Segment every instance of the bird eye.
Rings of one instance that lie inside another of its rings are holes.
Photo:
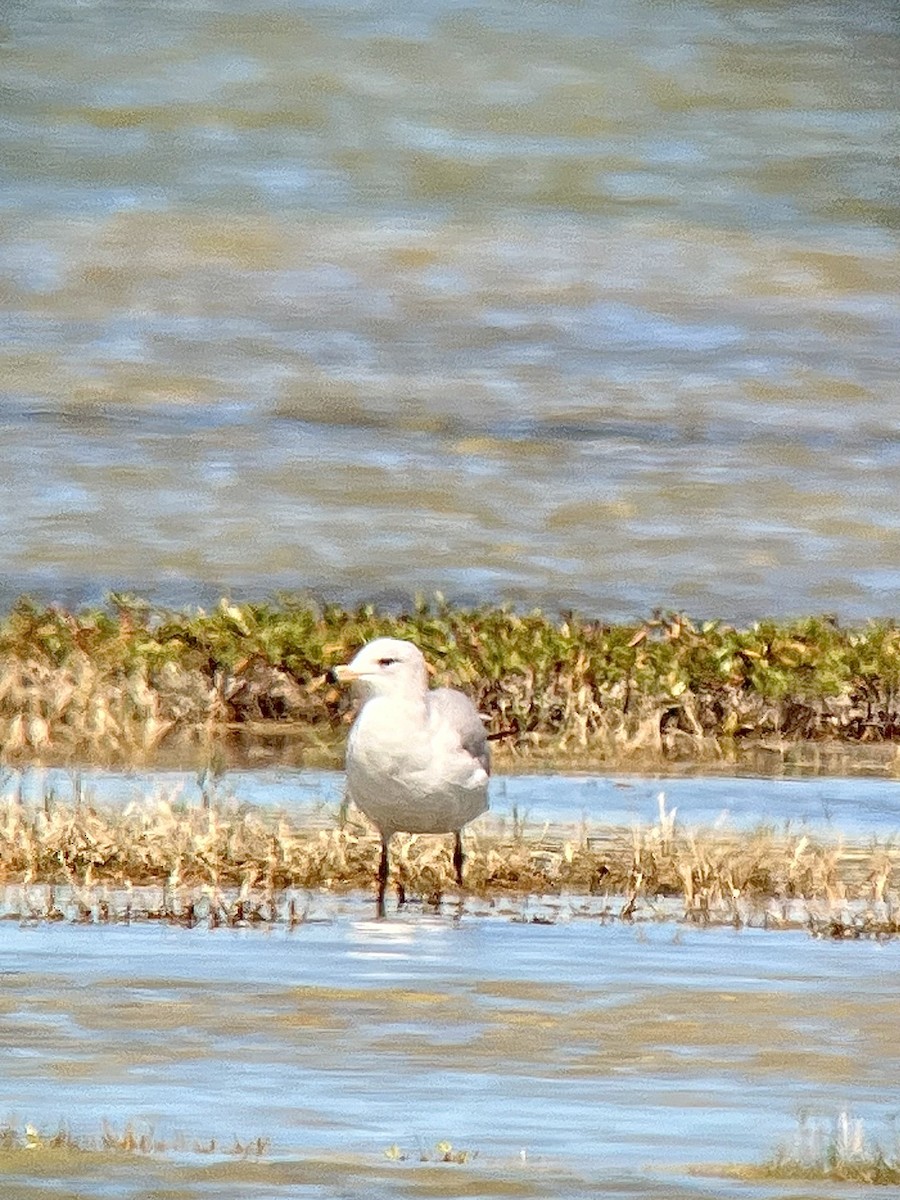
[[[392,665],[398,661],[396,658],[388,657],[383,657],[378,660],[378,666],[386,668]]]

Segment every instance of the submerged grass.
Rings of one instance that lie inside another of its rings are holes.
[[[436,682],[463,688],[474,698],[494,734],[505,736],[503,754],[614,761],[637,757],[729,759],[751,744],[778,750],[798,742],[889,743],[900,739],[900,626],[892,620],[845,628],[828,617],[789,622],[760,621],[743,630],[714,620],[698,624],[681,614],[658,614],[639,624],[613,624],[570,615],[519,614],[505,607],[457,608],[438,600],[392,615],[365,605],[353,611],[285,597],[274,603],[221,603],[214,611],[174,612],[114,594],[108,608],[73,612],[20,600],[0,623],[0,754],[6,762],[33,760],[112,762],[147,761],[167,749],[197,758],[229,730],[301,730],[308,748],[327,753],[339,745],[351,714],[347,696],[326,682],[326,671],[376,635],[414,639],[435,667]]]
[[[140,1156],[190,1153],[194,1154],[260,1160],[271,1154],[272,1141],[264,1137],[197,1138],[178,1133],[161,1138],[151,1126],[140,1126],[128,1120],[120,1127],[104,1120],[98,1133],[91,1135],[76,1135],[68,1124],[61,1122],[55,1130],[43,1130],[29,1123],[20,1124],[8,1123],[0,1125],[0,1159],[8,1161],[22,1155],[33,1163],[42,1156],[79,1155],[106,1155]],[[430,1147],[421,1142],[413,1152],[394,1143],[385,1149],[384,1158],[392,1162],[416,1161],[424,1163],[466,1164],[478,1157],[478,1151],[456,1147],[447,1139]]]
[[[377,834],[359,817],[324,828],[307,828],[285,815],[237,805],[188,807],[160,794],[115,810],[84,802],[61,804],[48,794],[41,805],[27,806],[15,792],[0,800],[0,886],[4,887],[3,914],[21,919],[103,921],[153,918],[210,926],[261,923],[302,924],[313,894],[371,888],[381,847]],[[882,937],[900,933],[900,900],[896,885],[900,849],[892,844],[846,845],[761,829],[751,834],[681,828],[661,797],[658,822],[628,829],[556,831],[484,824],[467,831],[466,892],[491,904],[499,897],[559,896],[591,898],[590,915],[629,920],[654,912],[661,902],[679,901],[684,918],[697,923],[762,921],[775,927],[807,923],[814,934],[833,937]],[[392,870],[408,894],[435,902],[455,890],[450,838],[408,835],[395,838]]]
[[[150,1127],[140,1128],[128,1121],[120,1128],[104,1120],[99,1134],[84,1136],[75,1135],[69,1126],[62,1122],[54,1131],[42,1130],[28,1123],[21,1126],[9,1123],[0,1126],[0,1162],[24,1155],[32,1163],[47,1155],[57,1157],[61,1154],[94,1155],[147,1155],[173,1152],[218,1155],[231,1155],[242,1158],[263,1158],[272,1147],[269,1139],[259,1137],[242,1139],[236,1136],[229,1139],[212,1138],[200,1140],[179,1134],[163,1139]]]
[[[384,1151],[385,1158],[393,1162],[403,1162],[413,1159],[424,1163],[433,1162],[465,1164],[478,1157],[478,1150],[462,1149],[454,1146],[451,1142],[445,1140],[437,1143],[432,1149],[421,1143],[414,1153],[394,1143]]]

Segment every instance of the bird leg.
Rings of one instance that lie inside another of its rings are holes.
[[[389,869],[389,859],[388,846],[390,835],[386,836],[382,835],[381,854],[377,880],[376,914],[378,918],[385,918],[385,894],[387,885]]]
[[[455,835],[455,842],[453,856],[453,862],[457,883],[461,888],[463,885],[463,870],[464,856],[461,836],[461,832],[457,831]]]

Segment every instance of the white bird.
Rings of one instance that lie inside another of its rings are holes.
[[[333,668],[331,677],[340,682],[352,682],[364,700],[349,735],[346,751],[347,792],[349,797],[376,826],[381,834],[382,850],[378,876],[377,911],[383,917],[389,866],[389,842],[394,833],[455,833],[454,864],[458,884],[462,885],[463,853],[460,828],[488,809],[490,758],[487,734],[477,709],[463,693],[449,688],[429,689],[428,672],[423,653],[409,641],[381,637],[365,645],[349,664]]]

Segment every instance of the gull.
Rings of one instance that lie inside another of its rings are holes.
[[[379,638],[365,645],[348,664],[332,668],[331,677],[338,682],[351,682],[364,701],[351,728],[346,749],[347,795],[379,830],[382,846],[378,875],[377,914],[383,918],[389,866],[389,842],[394,833],[455,833],[453,862],[457,881],[461,887],[464,858],[460,831],[465,824],[487,810],[490,757],[487,734],[478,711],[466,695],[451,688],[430,689],[425,657],[413,642],[390,638]]]

